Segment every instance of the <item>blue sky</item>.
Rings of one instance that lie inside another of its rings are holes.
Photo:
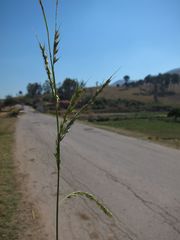
[[[101,82],[113,73],[117,68],[122,67],[114,80],[122,79],[124,75],[128,74],[132,80],[136,80],[144,78],[147,74],[156,74],[164,72],[180,66],[180,0],[66,0],[62,0],[60,9],[59,22],[61,33],[60,52],[60,60],[56,67],[58,82],[62,82],[67,77],[88,81],[87,85],[92,86],[97,82]],[[40,40],[45,41],[45,32],[41,12],[39,7],[38,0],[2,0],[0,3],[0,99],[8,94],[15,95],[20,89],[25,93],[28,82],[38,82],[43,83],[47,78],[43,66],[42,60],[35,35],[37,34]],[[53,27],[53,16],[55,0],[44,0],[44,4],[46,8],[51,27]]]

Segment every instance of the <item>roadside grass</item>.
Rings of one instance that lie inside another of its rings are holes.
[[[130,117],[132,118],[114,120],[100,121],[93,121],[93,124],[107,129],[127,135],[129,135],[137,137],[144,137],[149,140],[157,142],[177,148],[180,148],[180,122],[171,121],[164,117],[164,118],[140,118]]]
[[[14,118],[0,118],[0,174],[0,239],[7,240],[13,240],[18,239],[18,230],[17,232],[18,227],[15,219],[15,215],[17,210],[18,204],[20,197],[18,191],[16,191],[16,183],[15,179],[14,166],[12,156],[13,135],[15,127],[15,123],[16,119]]]

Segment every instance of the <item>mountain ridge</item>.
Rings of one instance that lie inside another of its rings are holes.
[[[165,75],[165,73],[172,74],[178,74],[180,77],[180,68],[175,68],[173,69],[168,71],[164,73]],[[124,84],[124,80],[123,79],[119,79],[121,80],[118,80],[111,84],[111,86],[122,86]]]

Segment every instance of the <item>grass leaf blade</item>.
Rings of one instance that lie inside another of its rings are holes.
[[[68,199],[80,196],[81,197],[85,197],[90,200],[91,200],[96,203],[96,204],[108,217],[112,217],[113,216],[111,212],[108,208],[104,206],[104,204],[99,201],[94,195],[87,192],[79,191],[75,191],[77,192],[73,192],[67,195],[61,202],[61,203],[67,200]]]

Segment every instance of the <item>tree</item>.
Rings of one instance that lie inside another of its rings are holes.
[[[158,92],[159,88],[158,81],[158,77],[156,76],[147,75],[144,79],[144,82],[146,86],[146,89],[143,90],[146,91],[149,95],[153,95],[154,102],[156,102],[157,104],[158,100]]]
[[[6,106],[11,106],[16,104],[17,103],[15,99],[15,97],[14,99],[11,95],[7,95],[4,101],[3,105]]]
[[[180,118],[180,109],[176,108],[174,109],[172,109],[167,115],[167,117],[173,117],[176,122],[177,118]]]
[[[153,77],[152,79],[153,89],[152,93],[153,95],[154,101],[156,104],[159,100],[158,99],[158,82],[156,77]]]
[[[180,76],[177,74],[172,74],[171,77],[171,82],[173,85],[178,84],[180,83]]]
[[[157,98],[160,96],[164,96],[166,92],[169,87],[170,81],[169,74],[158,74],[157,76],[153,76],[149,75],[145,77],[144,82],[146,85],[148,94],[153,96],[154,102],[156,102],[157,103],[159,99]]]
[[[58,89],[58,93],[59,93],[61,99],[66,100],[70,100],[72,96],[76,90],[79,85],[78,81],[74,79],[68,78],[66,78],[63,83],[61,87]]]
[[[38,96],[41,95],[42,89],[42,88],[41,84],[40,84],[36,82],[34,83],[29,83],[27,86],[27,91],[29,96],[32,97]]]
[[[51,90],[51,88],[48,80],[47,80],[43,83],[42,88],[42,90],[44,94],[50,94]]]
[[[23,92],[21,90],[18,92],[19,96],[22,96],[23,94]]]
[[[127,88],[128,86],[128,85],[130,78],[128,75],[126,75],[123,77],[124,81],[124,84]]]

